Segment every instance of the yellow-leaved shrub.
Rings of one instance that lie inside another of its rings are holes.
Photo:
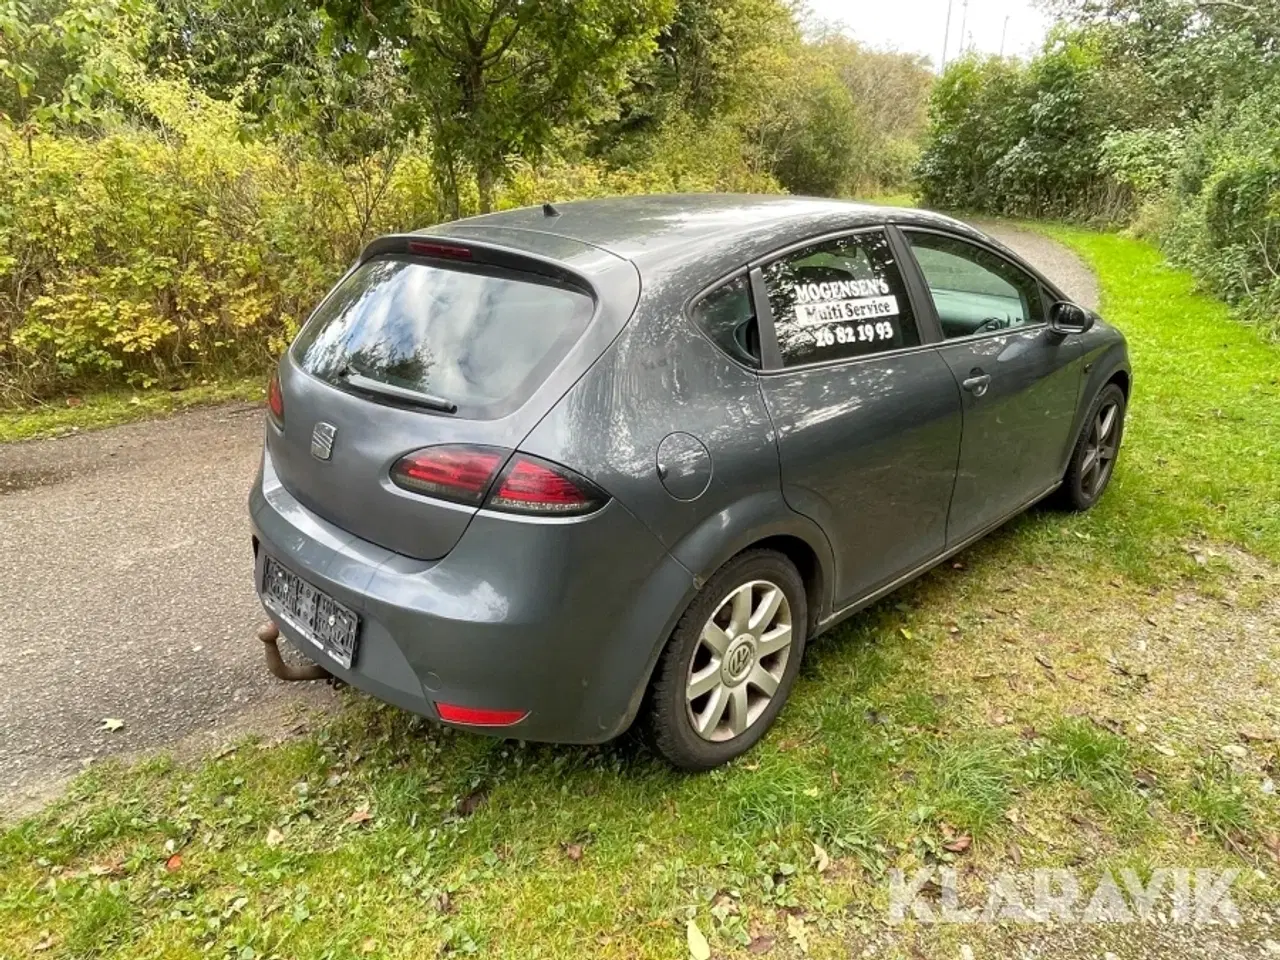
[[[309,313],[366,242],[383,232],[421,228],[439,220],[441,207],[425,143],[408,142],[389,155],[374,155],[345,167],[290,148],[287,141],[249,137],[233,105],[207,98],[183,82],[131,79],[129,93],[149,123],[113,121],[89,132],[33,132],[0,120],[0,405],[18,405],[62,391],[126,383],[139,386],[180,384],[197,377],[262,370],[282,351]],[[517,163],[497,196],[500,207],[614,194],[712,190],[777,191],[773,178],[753,170],[733,133],[672,126],[658,137],[649,158],[637,169],[621,170],[596,162]]]

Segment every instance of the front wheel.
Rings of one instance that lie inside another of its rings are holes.
[[[1123,389],[1111,382],[1098,394],[1081,430],[1066,473],[1060,495],[1060,502],[1069,509],[1083,511],[1093,506],[1101,496],[1111,478],[1118,455],[1123,434],[1126,409],[1126,400]]]
[[[645,717],[652,744],[670,763],[685,770],[708,770],[748,751],[764,734],[783,707],[796,678],[805,643],[808,616],[804,586],[795,566],[783,554],[763,549],[741,553],[713,575],[679,621],[657,666]]]

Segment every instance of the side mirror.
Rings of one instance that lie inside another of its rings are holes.
[[[1052,331],[1063,336],[1086,333],[1094,325],[1095,315],[1090,311],[1069,301],[1058,301],[1051,306],[1049,318],[1049,326]]]

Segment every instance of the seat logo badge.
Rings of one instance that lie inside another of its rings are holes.
[[[319,460],[327,461],[331,459],[334,441],[336,436],[336,427],[326,422],[318,422],[314,428],[311,441],[311,454]]]

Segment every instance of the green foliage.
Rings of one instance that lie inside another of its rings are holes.
[[[1052,41],[1041,56],[1027,65],[1012,59],[968,57],[952,64],[932,92],[928,141],[917,170],[924,203],[949,208],[998,211],[1020,216],[1071,216],[1112,204],[1105,182],[1101,185],[1097,174],[1106,132],[1115,115],[1114,92],[1105,89],[1097,70],[1098,51],[1085,35],[1064,35]]]
[[[1056,6],[1065,23],[1032,62],[966,59],[951,65],[932,93],[928,139],[918,169],[924,201],[935,206],[1005,214],[1134,223],[1143,234],[1157,237],[1175,261],[1190,268],[1207,289],[1231,302],[1272,337],[1280,336],[1280,47],[1280,9],[1266,3],[1203,4],[1182,0],[1060,0]]]
[[[212,375],[253,373],[276,356],[323,293],[369,238],[389,230],[414,229],[479,210],[615,193],[721,190],[839,193],[900,187],[912,158],[930,75],[913,57],[873,53],[838,37],[806,38],[787,0],[642,0],[583,2],[340,0],[0,0],[0,406],[24,405],[67,391],[95,390],[112,384],[184,386]]]
[[[560,127],[591,120],[624,87],[630,68],[652,51],[655,33],[670,14],[668,0],[550,0],[538,4],[504,0],[434,0],[428,4],[401,0],[324,0],[330,43],[337,49],[352,47],[360,57],[397,59],[403,67],[424,115],[439,178],[452,216],[461,212],[459,179],[464,167],[475,171],[481,211],[493,209],[495,188],[513,154],[539,160]]]
[[[344,264],[375,234],[399,224],[431,221],[438,207],[422,160],[410,158],[388,165],[379,157],[341,168],[293,157],[273,145],[239,140],[235,112],[182,86],[156,83],[135,88],[133,94],[168,121],[158,134],[121,126],[93,139],[39,134],[24,141],[10,128],[0,125],[0,385],[10,401],[71,385],[125,379],[138,385],[179,380],[188,372],[235,366],[254,370],[278,353]]]

